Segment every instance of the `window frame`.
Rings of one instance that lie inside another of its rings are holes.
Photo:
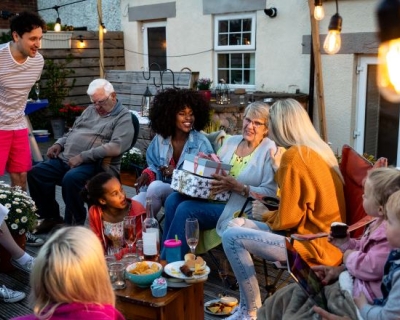
[[[251,51],[256,50],[256,42],[255,44],[256,36],[256,13],[247,13],[243,14],[238,14],[218,15],[214,17],[214,51],[243,51],[247,50]],[[218,44],[219,36],[220,35],[219,30],[219,21],[239,20],[243,20],[245,19],[251,19],[251,32],[250,45],[226,45],[222,46]]]

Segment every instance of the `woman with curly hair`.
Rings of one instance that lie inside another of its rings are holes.
[[[188,89],[179,89],[169,88],[159,93],[155,96],[153,105],[150,111],[149,117],[151,130],[156,134],[149,146],[146,153],[146,159],[148,166],[142,173],[136,182],[137,194],[133,199],[141,203],[145,206],[146,198],[151,198],[153,210],[155,215],[158,213],[166,198],[173,191],[170,186],[173,170],[182,166],[185,154],[197,154],[198,152],[211,153],[213,152],[212,146],[206,136],[199,132],[206,126],[209,121],[209,104],[199,92]]]

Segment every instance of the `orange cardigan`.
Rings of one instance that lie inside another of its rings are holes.
[[[107,237],[104,236],[103,217],[102,219],[103,213],[102,208],[96,205],[92,205],[89,210],[89,224],[92,231],[96,234],[103,246],[104,251],[106,254],[109,244],[110,246],[111,242]],[[131,209],[128,215],[131,216],[136,217],[136,229],[137,239],[142,238],[142,230],[141,215],[145,215],[146,211],[144,207],[138,202],[131,199],[127,198],[127,201],[131,202]],[[118,260],[121,259],[126,250],[123,250],[115,256]]]
[[[346,221],[346,211],[343,184],[337,173],[314,151],[304,146],[292,146],[283,154],[280,166],[274,177],[281,190],[280,206],[278,210],[270,212],[263,217],[265,222],[274,230],[288,230],[292,233],[306,234],[322,232],[329,232],[331,223],[337,221]],[[339,265],[342,261],[342,252],[327,241],[327,237],[309,241],[294,241],[294,246],[305,260],[311,265]]]

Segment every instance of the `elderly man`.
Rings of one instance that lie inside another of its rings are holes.
[[[49,160],[35,165],[28,174],[28,183],[30,194],[36,203],[40,217],[44,219],[37,229],[35,233],[44,233],[49,231],[56,225],[64,222],[70,225],[84,225],[86,217],[86,210],[80,196],[80,192],[88,180],[101,170],[109,171],[114,174],[118,174],[120,166],[120,160],[122,153],[130,147],[134,133],[130,112],[118,101],[111,83],[104,79],[96,79],[90,83],[87,93],[92,102],[75,122],[71,130],[48,149],[47,154]],[[66,206],[64,220],[60,217],[59,206],[55,198],[55,185],[62,185],[62,195]]]

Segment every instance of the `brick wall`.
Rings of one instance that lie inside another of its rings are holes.
[[[37,0],[1,0],[0,3],[0,11],[6,11],[14,14],[23,11],[36,11],[37,9]],[[0,16],[0,29],[5,29],[9,30],[9,20],[7,19],[2,19]]]

